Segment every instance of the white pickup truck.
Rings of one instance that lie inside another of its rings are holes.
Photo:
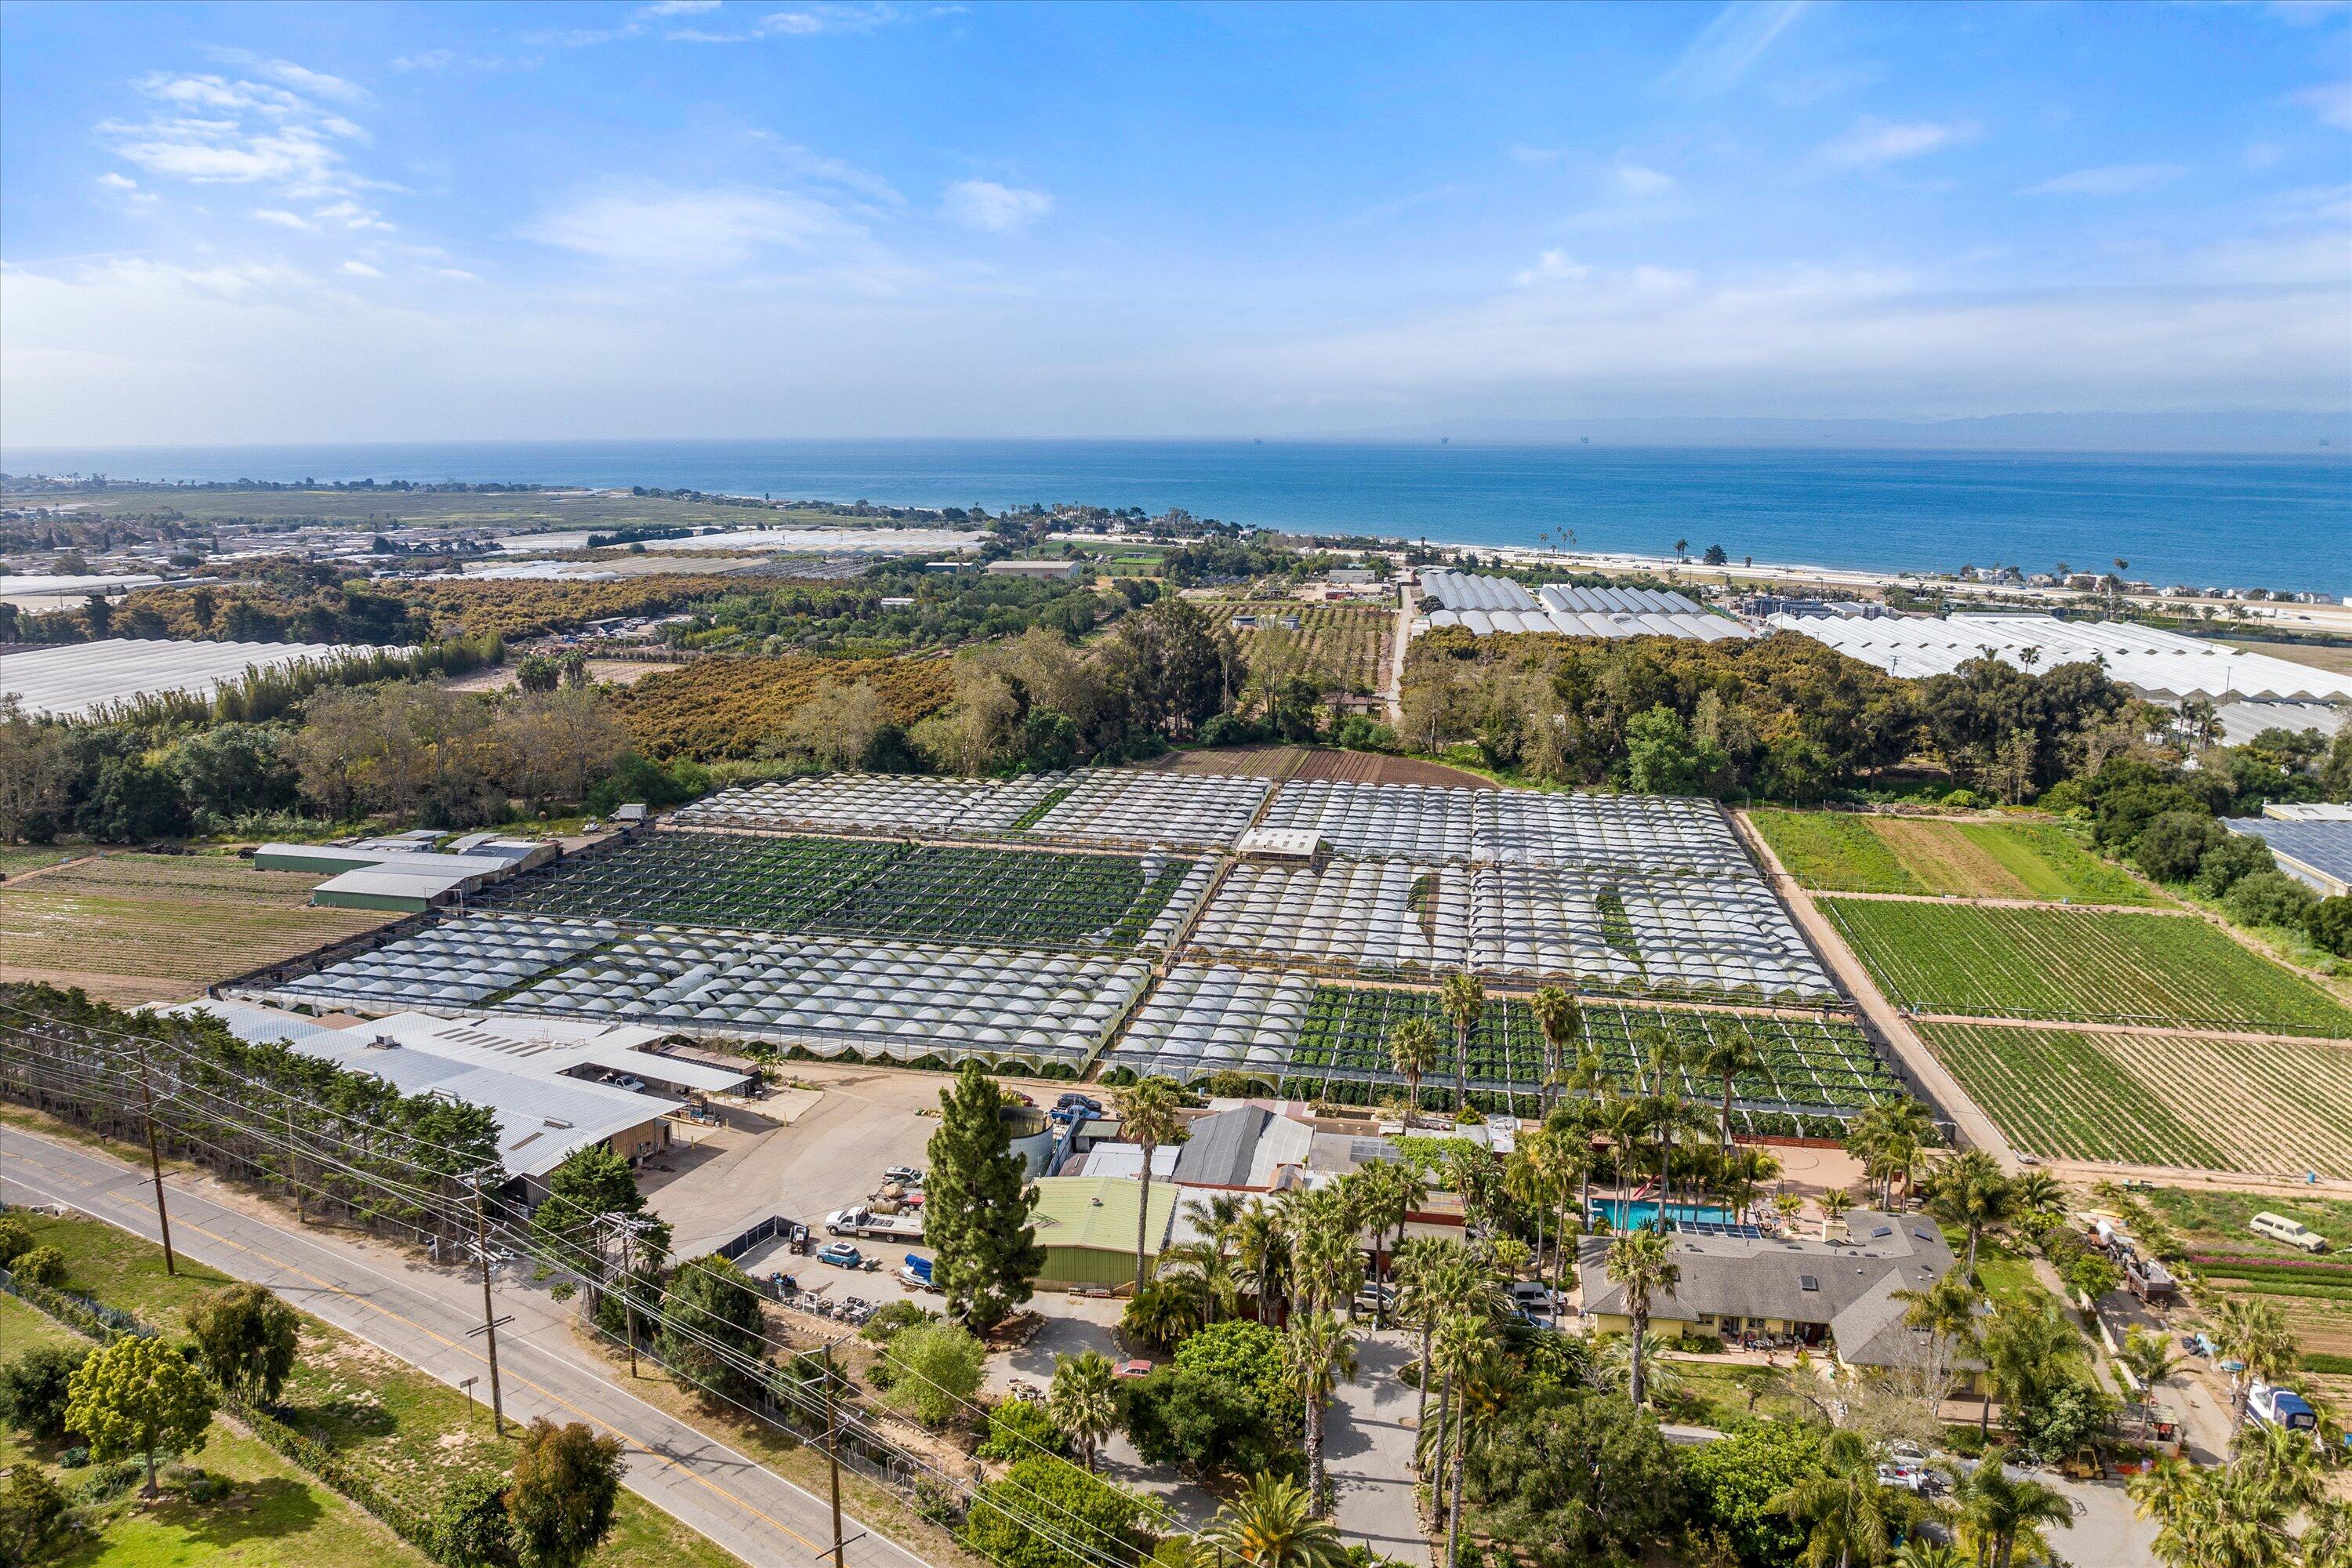
[[[833,1212],[826,1216],[823,1226],[830,1236],[847,1236],[919,1244],[923,1240],[924,1226],[920,1211],[908,1211],[895,1215],[880,1215],[864,1207],[854,1207]]]

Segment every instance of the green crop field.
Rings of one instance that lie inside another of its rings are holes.
[[[2150,904],[2157,900],[2149,889],[2128,872],[2090,855],[2053,821],[1962,822],[1847,813],[1759,810],[1751,814],[1753,822],[1785,867],[1803,886],[1820,890],[2012,899],[2086,903]]]
[[[2182,916],[1827,898],[1820,903],[1891,1001],[1916,1012],[2210,1027],[2352,1037],[2352,1012],[2304,978],[2250,952],[2203,920]]]
[[[2093,1033],[2053,1028],[1937,1024],[1922,1026],[1930,1047],[2018,1147],[2047,1156],[2299,1175],[2307,1171],[2352,1176],[2352,1047],[2320,1041],[2249,1043],[2165,1035]]]
[[[1192,863],[1114,855],[916,846],[869,841],[661,831],[604,854],[576,858],[488,891],[477,907],[641,924],[688,924],[781,932],[1060,947],[1133,948],[1159,914]]]

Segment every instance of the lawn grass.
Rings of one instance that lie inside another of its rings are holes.
[[[458,1392],[355,1337],[304,1315],[300,1353],[273,1415],[327,1445],[387,1490],[425,1513],[463,1468],[504,1469],[513,1462],[514,1443],[491,1436],[487,1414]],[[177,1278],[164,1274],[160,1247],[93,1219],[26,1215],[37,1244],[56,1247],[67,1258],[67,1288],[133,1313],[168,1333],[184,1333],[186,1306],[227,1278],[182,1258]],[[737,1568],[738,1559],[633,1493],[623,1492],[614,1533],[588,1561],[591,1568],[626,1568],[655,1562],[671,1568]]]
[[[1782,864],[1801,885],[1815,890],[2143,905],[2158,902],[2156,894],[2131,874],[2088,853],[2055,821],[2025,818],[1995,823],[1849,813],[1757,810],[1750,817]]]
[[[1820,903],[1892,1002],[1914,1011],[1984,1016],[2128,1023],[2352,1037],[2352,1010],[2298,975],[2248,951],[2200,918],[2153,914],[1827,898]]]

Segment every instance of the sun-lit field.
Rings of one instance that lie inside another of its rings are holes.
[[[1751,818],[1785,868],[1805,887],[1820,890],[2033,900],[2083,903],[2152,904],[2155,895],[2129,872],[2098,859],[2074,842],[2058,824],[2048,821],[1966,822],[1844,813],[1758,810]]]

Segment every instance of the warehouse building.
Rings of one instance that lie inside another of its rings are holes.
[[[1141,1182],[1119,1177],[1075,1176],[1044,1178],[1034,1184],[1037,1196],[1032,1217],[1036,1239],[1045,1255],[1037,1283],[1047,1288],[1111,1289],[1132,1283],[1135,1270],[1139,1215],[1144,1214]],[[1147,1273],[1167,1245],[1181,1194],[1176,1184],[1153,1182],[1143,1240]]]
[[[2299,879],[2326,898],[2352,893],[2352,805],[2267,805],[2263,818],[2224,819],[2222,825],[2231,832],[2264,839],[2280,870]]]

